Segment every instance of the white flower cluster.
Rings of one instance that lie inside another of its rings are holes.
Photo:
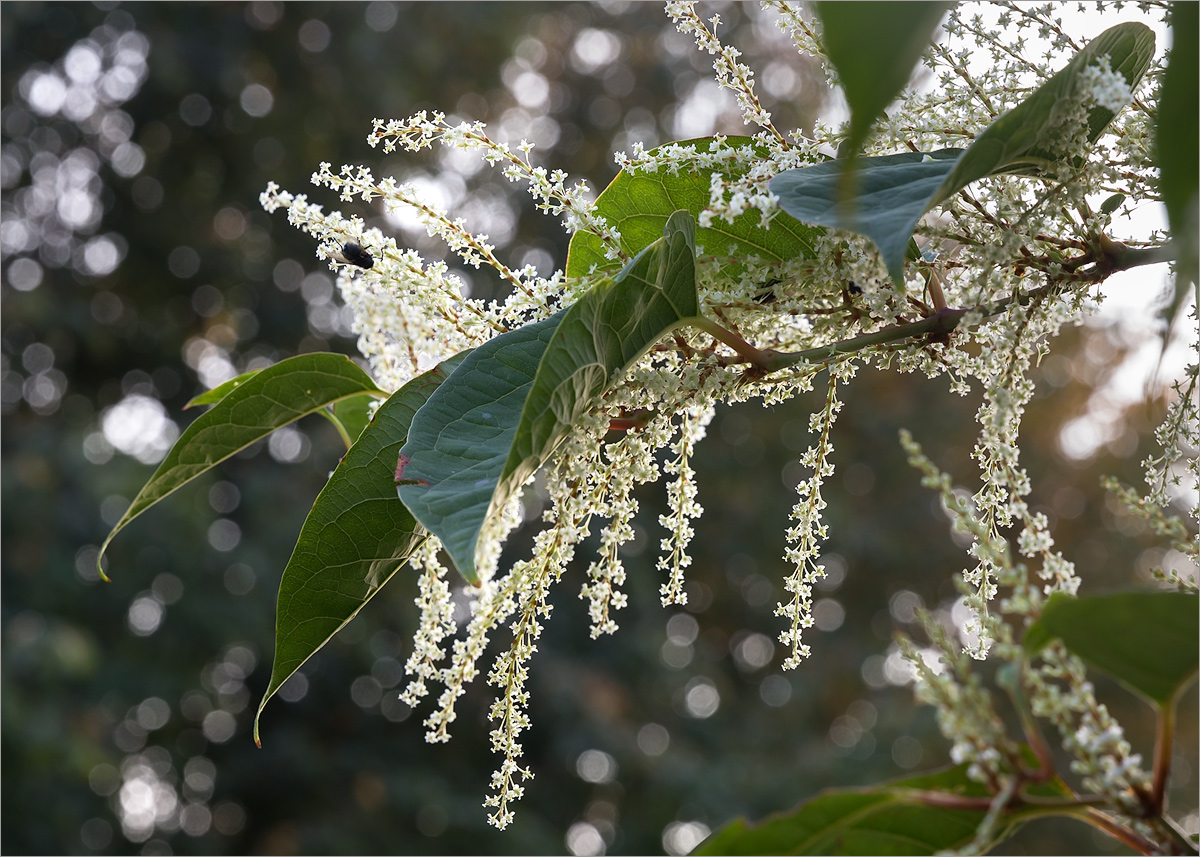
[[[915,695],[917,700],[936,707],[939,728],[944,736],[952,742],[950,757],[955,764],[968,764],[968,775],[971,779],[985,783],[994,791],[1000,790],[1004,778],[1013,771],[1020,756],[1019,746],[1007,736],[1004,722],[995,709],[990,692],[969,666],[969,659],[960,654],[951,654],[955,648],[943,627],[924,618],[931,637],[942,653],[944,663],[936,668],[927,662],[906,638],[901,641],[902,648],[917,676]]]
[[[1085,68],[1080,74],[1077,81],[1077,96],[1083,102],[1101,107],[1115,114],[1121,111],[1132,100],[1132,93],[1125,77],[1111,68],[1111,64],[1107,56],[1101,56],[1096,63]]]
[[[1162,452],[1143,461],[1147,491],[1144,496],[1113,478],[1105,479],[1105,486],[1133,515],[1146,521],[1155,535],[1169,540],[1172,549],[1190,560],[1193,566],[1200,565],[1200,535],[1190,532],[1181,516],[1171,511],[1190,489],[1192,495],[1188,511],[1191,522],[1200,518],[1200,492],[1194,491],[1200,482],[1200,367],[1194,363],[1186,369],[1184,377],[1175,382],[1172,388],[1166,415],[1154,432]],[[1166,570],[1159,568],[1153,570],[1154,577],[1185,591],[1199,591],[1196,572],[1182,574],[1176,569]],[[1192,312],[1194,321],[1197,310],[1194,306]]]
[[[503,174],[509,182],[526,181],[530,195],[536,200],[538,210],[553,215],[563,215],[562,225],[569,233],[584,230],[598,236],[603,243],[607,258],[628,260],[621,244],[621,234],[596,213],[589,197],[590,190],[585,180],[567,188],[567,174],[561,170],[548,171],[542,166],[533,167],[529,159],[534,145],[523,139],[517,148],[521,155],[514,155],[508,145],[494,141],[486,134],[486,126],[481,122],[449,124],[444,114],[439,112],[430,117],[424,110],[405,120],[375,120],[375,127],[367,142],[374,147],[382,140],[385,152],[393,152],[398,146],[410,152],[430,147],[435,140],[451,148],[467,151],[480,150],[487,165],[504,164]]]
[[[669,512],[661,517],[662,603],[683,604],[693,522],[700,513],[691,461],[717,404],[759,397],[768,405],[812,389],[817,375],[828,370],[826,405],[810,419],[814,442],[799,460],[812,474],[799,482],[785,556],[792,568],[775,614],[784,618],[785,668],[795,668],[810,652],[802,633],[812,625],[813,585],[825,575],[818,557],[827,534],[822,489],[832,473],[833,426],[841,406],[838,390],[852,381],[860,363],[946,377],[954,391],[983,390],[975,450],[981,485],[968,505],[906,436],[910,458],[942,496],[958,530],[971,536],[974,565],[958,581],[976,615],[968,630],[978,642],[966,652],[928,623],[949,669],[936,671],[914,654],[919,696],[935,705],[956,759],[972,763],[971,774],[1003,794],[1018,753],[969,665],[992,649],[1005,659],[1018,659],[1012,627],[1033,618],[1051,592],[1074,593],[1080,580],[1055,546],[1047,518],[1026,503],[1032,484],[1020,461],[1020,426],[1034,387],[1029,375],[1062,325],[1079,322],[1092,279],[1072,266],[1071,255],[1089,247],[1100,219],[1081,217],[1089,187],[1134,197],[1143,190],[1129,164],[1149,164],[1148,116],[1135,105],[1110,126],[1111,144],[1126,153],[1117,160],[1079,149],[1068,181],[986,180],[957,195],[921,225],[919,237],[931,260],[912,267],[909,283],[896,287],[867,239],[830,230],[812,237],[812,254],[773,264],[751,254],[722,258],[704,246],[705,234],[756,210],[761,229],[782,215],[767,181],[783,170],[814,164],[836,149],[844,132],[818,122],[810,135],[778,133],[755,93],[753,75],[690,2],[668,2],[667,15],[713,59],[717,81],[733,91],[754,134],[748,142],[717,136],[708,145],[668,144],[649,151],[636,144],[616,161],[627,175],[709,172],[709,205],[698,213],[698,284],[704,311],[730,334],[719,343],[707,333],[680,331],[639,360],[576,427],[546,469],[550,502],[530,558],[498,569],[499,544],[519,518],[519,496],[484,529],[478,586],[467,591],[470,618],[463,634],[456,629],[451,591],[432,538],[411,560],[420,573],[421,623],[407,667],[411,680],[402,697],[413,706],[441,684],[436,710],[426,719],[428,741],[448,741],[457,706],[493,634],[506,622],[512,637],[485,675],[498,692],[491,710],[493,747],[502,759],[486,802],[494,825],[505,827],[531,773],[519,764],[528,717],[527,668],[551,608],[547,596],[596,520],[606,520],[580,596],[588,601],[593,638],[617,630],[614,614],[626,605],[620,547],[634,536],[635,486],[668,476]],[[489,266],[512,288],[502,301],[466,298],[464,284],[443,261],[427,262],[375,228],[270,185],[261,200],[317,239],[317,256],[340,268],[339,287],[355,314],[359,344],[382,386],[394,389],[438,361],[569,305],[596,280],[506,267],[487,239],[421,196],[417,187],[358,167],[321,165],[313,183],[388,212],[403,208],[470,267]],[[1024,58],[1021,40],[974,15],[951,13],[945,41],[928,52],[936,85],[926,94],[912,94],[882,118],[867,154],[961,146],[1050,75],[1049,62],[1078,47],[1042,9],[1006,3],[996,6],[1003,27],[1038,30],[1052,45],[1038,61]],[[484,125],[422,112],[402,120],[376,121],[368,143],[413,152],[440,145],[476,153],[511,182],[525,182],[539,210],[596,237],[614,271],[635,251],[596,209],[586,182],[568,185],[566,172],[535,166],[528,141],[513,146],[490,139]],[[1032,705],[1059,725],[1087,780],[1118,803],[1144,780],[1137,761],[1070,661],[1056,655],[1030,674]],[[814,349],[926,318],[947,307],[976,307],[950,338],[883,343],[765,376],[746,372],[730,342],[743,337],[775,351]],[[1187,438],[1196,446],[1195,371],[1169,422],[1169,452],[1154,462],[1155,486],[1145,505],[1167,506],[1164,482]],[[1120,75],[1100,61],[1083,78],[1089,103],[1114,108],[1132,96]],[[795,7],[767,2],[800,51],[823,56],[819,36]],[[345,242],[360,243],[376,260],[368,271],[340,262]],[[640,414],[622,441],[603,443],[610,421],[630,420]],[[1014,557],[1005,535],[1018,526],[1017,554],[1037,564],[1033,572]],[[972,72],[967,62],[980,51],[994,60],[984,72]],[[1076,147],[1082,106],[1062,128]]]
[[[687,550],[694,532],[688,520],[701,516],[702,510],[696,501],[697,489],[689,462],[694,452],[695,443],[703,438],[706,427],[714,415],[714,409],[710,406],[703,409],[691,408],[684,412],[679,439],[671,447],[676,457],[667,463],[664,469],[678,478],[668,487],[669,514],[660,516],[659,522],[669,533],[661,542],[662,553],[657,568],[668,573],[668,580],[659,588],[663,605],[686,605],[687,597],[684,591],[684,571],[692,562]]]
[[[735,48],[723,44],[715,34],[721,20],[718,14],[708,20],[712,25],[711,31],[696,12],[694,0],[667,0],[666,12],[680,33],[693,36],[699,49],[715,57],[713,65],[717,82],[721,87],[730,89],[734,93],[746,123],[760,126],[782,143],[783,138],[771,123],[771,114],[764,109],[754,90],[753,72],[739,60],[741,53]]]
[[[1045,647],[1034,664],[1015,634],[1039,615],[1045,599],[1039,589],[1029,585],[1027,570],[1013,559],[1006,542],[995,535],[970,506],[954,494],[948,476],[938,470],[906,432],[901,437],[912,464],[924,474],[922,484],[936,489],[954,517],[956,529],[971,533],[977,540],[972,552],[989,562],[998,584],[1012,588],[1012,596],[1001,602],[1001,612],[1012,618],[1008,621],[986,613],[969,631],[991,635],[995,655],[1019,676],[1004,686],[1022,711],[1053,724],[1062,736],[1062,747],[1072,755],[1071,770],[1083,778],[1083,786],[1111,809],[1125,817],[1133,830],[1153,842],[1171,838],[1158,822],[1145,819],[1152,794],[1151,778],[1142,767],[1141,756],[1133,752],[1122,728],[1096,696],[1083,662],[1056,640]],[[936,707],[940,731],[952,742],[951,757],[957,763],[969,763],[968,775],[1002,796],[1004,784],[1026,768],[1026,761],[997,714],[990,693],[970,667],[970,651],[957,648],[944,627],[926,613],[919,617],[943,662],[935,669],[906,637],[900,644],[917,677],[916,698]],[[1026,734],[1043,766],[1052,763],[1038,733]],[[1036,554],[1036,537],[1027,532],[1021,536],[1022,554]],[[978,847],[988,844],[981,836]]]
[[[1105,796],[1115,809],[1135,818],[1143,814],[1143,806],[1150,791],[1150,778],[1141,767],[1141,755],[1133,753],[1121,726],[1097,700],[1082,661],[1055,642],[1042,653],[1043,665],[1025,676],[1030,688],[1030,702],[1033,713],[1053,723],[1063,736],[1063,747],[1074,756],[1071,767],[1074,772],[1082,775],[1085,788]]]
[[[775,614],[787,618],[789,624],[778,639],[791,650],[784,662],[784,669],[795,669],[810,653],[810,647],[803,642],[803,631],[814,624],[812,612],[812,587],[825,576],[825,568],[817,562],[821,549],[821,543],[827,538],[827,529],[822,519],[822,512],[826,505],[821,492],[824,480],[835,471],[829,459],[832,450],[831,429],[842,404],[837,397],[838,382],[849,379],[843,374],[849,371],[852,375],[853,363],[846,362],[831,365],[825,409],[810,416],[810,430],[818,434],[818,442],[801,454],[800,463],[814,472],[809,479],[801,481],[796,488],[799,498],[791,512],[791,519],[798,522],[786,532],[790,545],[784,556],[794,568],[784,583],[785,590],[791,594],[791,599],[777,607]]]
[[[504,332],[516,319],[499,308],[485,306],[481,301],[464,298],[462,280],[450,273],[445,263],[438,260],[427,265],[415,251],[398,249],[394,238],[385,236],[377,229],[366,229],[360,217],[345,218],[337,212],[327,214],[321,206],[310,203],[306,195],[283,191],[272,181],[259,199],[269,213],[284,207],[291,223],[318,240],[317,256],[342,269],[337,280],[344,299],[354,310],[360,350],[371,362],[379,385],[394,391],[416,375],[456,352],[482,343],[498,332]],[[343,244],[351,241],[367,248],[375,260],[371,270],[364,271],[336,262]]]

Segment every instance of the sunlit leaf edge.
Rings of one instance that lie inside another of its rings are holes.
[[[244,373],[233,378],[194,397],[182,407],[184,411],[194,407],[215,404],[224,398],[231,392],[239,387],[263,370],[255,369]]]
[[[366,393],[382,394],[374,382],[361,367],[344,355],[323,352],[293,356],[257,372],[228,393],[188,426],[103,541],[97,553],[96,566],[102,577],[106,577],[101,564],[107,548],[118,533],[144,512],[208,470],[276,430],[341,399]],[[231,426],[240,429],[234,442],[209,442],[206,435]],[[265,408],[270,418],[238,424],[234,419],[244,419],[243,409],[255,410],[256,406]],[[314,396],[312,387],[306,388],[298,397],[294,386],[301,377],[314,386],[323,379],[326,386],[321,394]],[[196,453],[205,450],[196,462],[181,462],[184,455]]]
[[[595,201],[596,212],[621,232],[622,249],[632,257],[660,237],[670,215],[681,208],[697,219],[710,202],[710,177],[715,167],[698,167],[690,173],[650,172],[640,169],[632,173],[623,168]],[[814,240],[825,230],[801,222],[783,212],[776,215],[767,228],[759,226],[759,212],[751,210],[740,215],[730,224],[718,218],[708,227],[697,226],[695,241],[698,251],[713,255],[748,254],[769,262],[779,262],[799,256],[815,257]],[[571,239],[565,273],[569,276],[584,276],[593,272],[616,271],[623,263],[605,256],[601,239],[587,230],[577,230]],[[766,150],[750,136],[692,138],[665,144],[647,153],[651,155],[666,147],[690,148],[700,154],[718,143],[724,148],[753,148],[758,155],[765,156]],[[625,205],[636,197],[635,204]]]

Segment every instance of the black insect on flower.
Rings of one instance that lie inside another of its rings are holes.
[[[342,260],[349,264],[365,269],[372,269],[374,262],[373,256],[369,253],[360,245],[354,242],[348,242],[343,245],[341,255]]]

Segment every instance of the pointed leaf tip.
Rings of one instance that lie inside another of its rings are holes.
[[[785,212],[804,222],[853,231],[866,235],[877,245],[892,281],[901,284],[906,244],[924,213],[980,178],[997,175],[1036,173],[1059,157],[1055,151],[1060,132],[1056,119],[1063,104],[1078,100],[1077,83],[1083,71],[1101,57],[1107,57],[1113,69],[1123,75],[1132,91],[1148,70],[1154,47],[1153,33],[1141,23],[1127,22],[1105,30],[1077,53],[1067,65],[1024,100],[989,124],[966,150],[948,149],[926,153],[909,153],[856,159],[853,194],[844,195],[844,161],[834,161],[781,172],[768,183]],[[1116,115],[1102,107],[1093,107],[1088,116],[1088,140],[1094,143]]]
[[[868,137],[873,124],[907,84],[918,61],[929,45],[940,20],[954,4],[949,2],[877,2],[818,2],[813,5],[822,26],[822,42],[831,63],[837,71],[851,115],[848,135],[844,144],[846,150],[852,157]]]
[[[221,398],[189,425],[102,543],[97,558],[97,568],[114,536],[139,515],[189,482],[241,450],[286,425],[325,406],[356,395],[381,392],[369,376],[347,356],[330,353],[311,353],[289,358],[264,369],[238,377],[241,383],[233,386],[228,382],[210,393],[226,388]]]
[[[413,416],[445,377],[431,370],[409,382],[382,404],[338,465],[313,504],[281,579],[277,607],[275,650],[270,681],[255,715],[254,735],[258,742],[260,716],[269,700],[296,671],[371,600],[428,536],[396,496],[391,465],[407,435]],[[442,365],[457,366],[464,356],[459,354]]]

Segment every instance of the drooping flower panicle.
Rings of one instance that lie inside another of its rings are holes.
[[[864,366],[944,376],[954,392],[982,391],[974,456],[981,484],[968,501],[906,435],[901,442],[969,542],[970,564],[957,579],[972,615],[961,647],[931,620],[925,622],[944,663],[935,669],[908,643],[920,698],[935,706],[953,756],[999,795],[1010,793],[1017,752],[970,663],[987,655],[1020,660],[1012,629],[1037,616],[1048,594],[1076,591],[1080,582],[1072,564],[1056,549],[1048,517],[1030,507],[1031,480],[1019,456],[1022,418],[1035,390],[1030,374],[1062,326],[1078,323],[1099,295],[1073,288],[1062,252],[1088,244],[1097,228],[1114,225],[1108,214],[1082,218],[1091,188],[1135,198],[1146,195],[1136,168],[1150,163],[1147,112],[1105,58],[1080,75],[1078,108],[1060,116],[1064,167],[1057,183],[1013,179],[981,181],[953,197],[919,227],[930,256],[920,277],[897,286],[865,237],[831,230],[813,239],[813,255],[770,264],[753,256],[729,260],[699,250],[698,285],[703,311],[764,348],[800,350],[829,345],[909,320],[927,289],[935,306],[976,307],[1006,301],[1003,313],[969,316],[950,342],[919,339],[885,345],[748,380],[729,345],[692,330],[647,353],[590,409],[546,467],[549,502],[530,557],[500,569],[499,544],[520,519],[519,496],[481,534],[480,585],[453,593],[433,538],[411,558],[419,574],[420,626],[406,667],[411,680],[402,697],[413,706],[442,686],[426,725],[428,741],[448,741],[460,700],[491,640],[506,623],[510,636],[485,675],[498,694],[490,710],[493,749],[501,757],[486,802],[492,824],[504,828],[532,772],[520,764],[523,734],[529,729],[527,674],[551,606],[548,597],[592,527],[600,522],[600,552],[589,564],[580,595],[587,600],[593,638],[616,631],[626,572],[619,548],[633,538],[637,485],[668,478],[659,560],[662,604],[685,604],[693,523],[701,514],[691,462],[718,405],[759,397],[766,406],[786,401],[827,378],[825,406],[811,416],[812,444],[799,459],[805,470],[781,549],[790,569],[778,609],[789,670],[811,654],[803,633],[813,625],[813,587],[825,575],[821,559],[835,422],[845,389]],[[466,281],[444,261],[426,261],[359,217],[330,212],[271,183],[261,197],[267,211],[286,208],[290,223],[312,235],[355,316],[355,333],[380,385],[393,390],[443,359],[570,305],[595,281],[506,265],[489,239],[423,195],[416,183],[376,178],[368,168],[322,164],[312,182],[385,214],[404,213],[442,241],[463,267],[492,269],[508,287],[505,296],[491,301],[470,297]],[[980,13],[962,7],[949,14],[945,38],[926,53],[935,85],[909,95],[881,118],[865,155],[962,146],[1051,75],[1050,65],[1078,47],[1042,8],[1003,2]],[[761,228],[770,228],[781,209],[767,182],[783,170],[819,163],[838,148],[845,131],[818,121],[808,133],[777,131],[739,51],[718,38],[719,16],[701,19],[693,2],[671,1],[666,14],[712,61],[718,85],[731,91],[753,136],[750,146],[717,135],[706,144],[668,144],[649,151],[636,141],[615,159],[626,175],[709,170],[709,204],[696,213],[699,229],[722,228],[754,210]],[[367,141],[389,153],[443,146],[477,155],[512,183],[524,183],[538,210],[595,236],[614,271],[629,260],[621,230],[597,208],[588,183],[536,164],[531,143],[493,141],[484,125],[422,111],[402,120],[376,120]],[[1147,778],[1119,727],[1095,698],[1078,659],[1054,647],[1026,679],[1035,713],[1055,724],[1087,785],[1125,809]],[[1149,495],[1123,494],[1195,558],[1196,539],[1164,513],[1190,443],[1189,473],[1196,478],[1197,375],[1193,365],[1159,432],[1164,454],[1148,462]],[[819,32],[795,5],[763,3],[800,52],[824,59]],[[1103,145],[1124,154],[1116,159],[1087,149],[1080,137],[1089,104],[1120,112]],[[606,435],[611,419],[634,412],[650,415],[616,443]],[[359,243],[375,260],[369,270],[339,262],[339,247]],[[1050,43],[1037,59],[1028,59],[1027,30]],[[454,619],[456,598],[471,614],[460,632]],[[970,65],[977,53],[991,60],[983,72]]]

